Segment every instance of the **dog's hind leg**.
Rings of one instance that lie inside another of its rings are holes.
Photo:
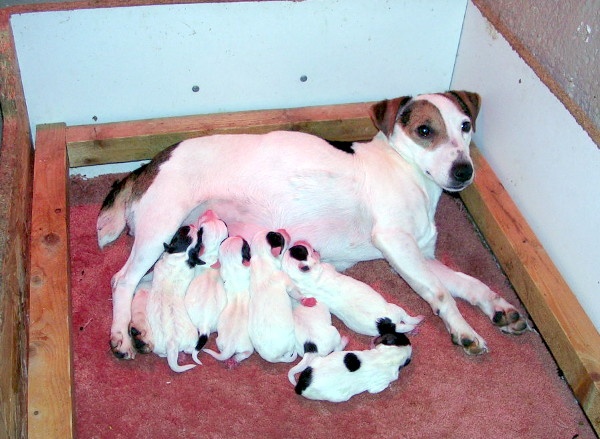
[[[456,272],[446,266],[437,260],[429,260],[428,264],[435,274],[440,280],[450,291],[453,296],[458,297],[481,309],[490,319],[490,320],[504,332],[512,334],[521,334],[530,328],[525,318],[521,315],[517,309],[479,280],[460,272]]]

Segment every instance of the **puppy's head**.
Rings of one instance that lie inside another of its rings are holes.
[[[313,269],[320,261],[320,256],[318,252],[314,250],[310,244],[303,241],[299,241],[289,248],[283,259],[282,266],[287,271],[306,273],[310,273]]]
[[[224,240],[219,249],[219,261],[220,259],[222,269],[225,270],[229,267],[237,267],[241,266],[248,267],[250,263],[251,257],[250,246],[246,240],[239,236],[233,236],[235,237],[230,237]]]
[[[380,335],[374,338],[372,343],[375,348],[378,346],[391,346],[396,347],[404,351],[405,358],[400,366],[400,368],[407,366],[411,362],[412,349],[410,341],[405,334],[396,332],[396,325],[388,318],[382,318],[377,321],[377,328]]]
[[[265,256],[270,255],[275,259],[279,261],[282,259],[282,255],[284,254],[288,247],[290,239],[289,234],[283,229],[279,229],[276,231],[259,231],[253,237],[251,246],[253,254],[261,255]]]
[[[218,251],[221,244],[228,236],[228,232],[226,224],[211,210],[207,210],[200,218],[198,222],[198,241],[197,245],[198,249],[197,254],[198,258],[202,257],[210,264],[216,262]]]
[[[412,98],[408,96],[379,102],[371,108],[371,117],[375,125],[387,138],[391,146],[404,158],[415,165],[428,177],[444,190],[451,191],[460,191],[473,181],[474,172],[469,150],[472,133],[475,129],[475,123],[480,107],[480,95],[465,91],[449,91],[445,93],[422,95]]]
[[[200,264],[204,264],[204,262],[198,258],[198,243],[201,242],[201,234],[195,226],[191,225],[187,225],[179,228],[169,243],[163,243],[165,253],[169,255],[183,254],[187,254],[187,262],[190,267]]]

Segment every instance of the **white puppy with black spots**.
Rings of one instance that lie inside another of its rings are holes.
[[[333,314],[339,318],[346,326],[356,332],[361,334],[374,336],[378,334],[377,323],[381,318],[389,318],[396,326],[396,330],[403,332],[411,331],[422,320],[422,316],[412,317],[398,305],[387,302],[379,293],[365,283],[338,272],[333,265],[321,261],[318,253],[308,242],[299,242],[290,248],[283,257],[282,268],[289,276],[306,297],[314,297],[317,301],[325,304]]]
[[[219,318],[217,329],[218,335],[215,341],[220,352],[216,352],[210,349],[202,349],[219,361],[226,361],[229,367],[233,367],[248,357],[255,351],[248,332],[248,328],[250,293],[250,275],[251,251],[248,242],[239,236],[227,238],[221,245],[219,252],[220,270],[227,298],[227,303]]]
[[[208,210],[200,218],[198,222],[198,232],[197,253],[203,264],[196,265],[194,278],[190,283],[185,295],[185,306],[192,322],[197,329],[199,335],[197,351],[201,349],[206,343],[210,334],[216,330],[219,316],[227,303],[227,299],[220,273],[218,257],[220,244],[228,237],[228,231],[224,222],[212,211]]]
[[[153,352],[162,357],[166,357],[170,368],[176,372],[184,372],[196,366],[195,364],[179,365],[178,360],[179,351],[194,354],[198,339],[198,332],[189,317],[184,302],[184,298],[187,289],[194,276],[194,268],[198,262],[196,243],[198,239],[198,232],[196,226],[183,226],[178,231],[169,244],[164,244],[165,251],[154,267],[151,287],[148,294],[147,309],[148,322],[151,329]]]
[[[256,233],[251,242],[252,257],[250,274],[249,332],[250,338],[257,353],[265,360],[271,362],[293,362],[297,357],[295,346],[295,329],[291,302],[292,298],[299,300],[303,298],[287,274],[281,270],[281,259],[289,245],[289,236],[285,230],[280,229],[276,231],[262,230]]]
[[[332,325],[331,314],[328,307],[324,303],[316,301],[314,306],[306,306],[297,300],[293,300],[293,314],[295,327],[296,347],[296,352],[304,358],[296,366],[292,367],[288,373],[288,379],[295,385],[294,375],[303,369],[311,354],[324,356],[334,351],[340,351],[344,349],[349,341],[347,337],[341,335],[336,327]]]
[[[409,339],[405,334],[396,332],[394,324],[388,319],[383,319],[378,324],[380,335],[373,340],[373,349],[361,351],[336,351],[324,357],[316,355],[310,356],[295,385],[295,392],[309,399],[336,402],[348,401],[354,395],[367,391],[371,393],[379,393],[388,387],[390,383],[398,378],[400,369],[406,366],[411,361],[412,349]]]

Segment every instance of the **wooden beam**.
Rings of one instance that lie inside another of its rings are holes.
[[[279,110],[254,111],[144,120],[140,121],[77,126],[68,127],[67,140],[69,159],[71,167],[135,161],[149,159],[161,150],[184,139],[212,134],[235,133],[264,133],[276,130],[288,130],[308,132],[331,140],[346,141],[371,139],[376,132],[369,116],[369,103],[308,107]]]
[[[70,259],[68,239],[68,162],[66,152],[66,128],[63,123],[37,126],[36,148],[34,163],[34,179],[31,242],[31,265],[29,310],[28,433],[28,439],[56,438],[67,439],[74,437],[73,368],[72,363],[70,285]]]
[[[473,146],[472,154],[477,172],[475,182],[460,195],[528,311],[584,410],[596,431],[600,434],[600,335],[545,251],[541,244],[494,173],[477,148]]]

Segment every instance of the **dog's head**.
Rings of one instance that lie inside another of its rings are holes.
[[[290,271],[294,272],[309,273],[320,261],[320,255],[309,243],[302,241],[294,243],[293,247],[290,247],[284,256],[282,264],[283,268],[289,273]]]
[[[392,147],[404,158],[418,167],[422,173],[431,179],[445,191],[461,191],[473,181],[474,171],[469,149],[472,134],[475,129],[475,123],[480,107],[480,95],[465,91],[449,91],[445,93],[421,95],[414,98],[404,97],[382,101],[372,106],[371,117],[375,125],[387,138]]]

